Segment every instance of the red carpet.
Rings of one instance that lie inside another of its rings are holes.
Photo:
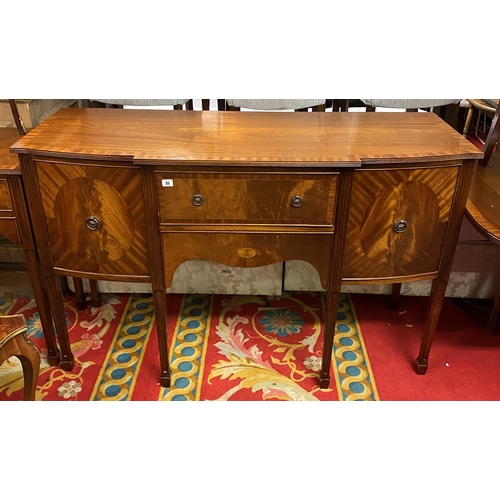
[[[487,314],[470,314],[446,298],[431,354],[428,372],[423,377],[415,374],[414,361],[418,353],[427,301],[424,297],[401,297],[399,312],[388,310],[385,296],[356,294],[343,296],[338,313],[338,327],[333,354],[330,389],[321,391],[317,384],[321,349],[323,317],[322,295],[317,293],[293,293],[268,303],[261,297],[193,295],[168,295],[172,387],[168,390],[159,386],[159,363],[151,295],[103,295],[103,307],[78,312],[71,299],[65,304],[71,344],[76,359],[74,371],[70,372],[47,366],[43,338],[34,301],[18,299],[0,299],[0,314],[24,313],[28,323],[28,333],[41,352],[42,362],[36,399],[47,401],[137,400],[141,401],[176,400],[323,400],[327,401],[352,400],[420,401],[425,400],[500,400],[500,384],[496,383],[500,358],[500,337],[485,332]],[[0,366],[0,400],[22,400],[23,377],[20,364],[15,357]]]
[[[420,348],[420,339],[427,307],[427,298],[401,296],[398,311],[391,311],[386,307],[387,300],[384,296],[353,294],[352,299],[358,315],[359,322],[381,400],[411,400],[415,401],[432,400],[451,401],[500,400],[499,370],[500,366],[500,336],[486,332],[488,312],[472,311],[466,312],[453,303],[451,299],[445,299],[430,355],[428,372],[423,376],[415,375],[414,364]]]

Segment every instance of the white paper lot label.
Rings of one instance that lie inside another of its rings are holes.
[[[235,269],[234,267],[226,266],[219,265],[218,268],[217,274],[222,276],[233,277],[235,276]]]

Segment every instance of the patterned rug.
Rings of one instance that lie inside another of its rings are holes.
[[[170,356],[172,381],[170,390],[159,386],[159,360],[152,297],[148,294],[114,295],[104,293],[101,307],[79,311],[71,298],[65,304],[67,323],[76,365],[71,373],[48,365],[39,316],[34,300],[0,298],[0,315],[22,313],[26,317],[29,335],[41,354],[41,367],[36,399],[48,401],[81,400],[134,400],[138,401],[235,400],[377,400],[378,396],[369,361],[350,295],[342,295],[338,311],[338,322],[333,355],[330,388],[323,390],[318,387],[318,373],[320,368],[324,303],[321,293],[294,293],[274,299],[254,296],[191,295],[167,295]],[[0,366],[0,400],[22,400],[23,379],[20,362],[14,356]]]

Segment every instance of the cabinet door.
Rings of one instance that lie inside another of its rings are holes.
[[[42,162],[36,162],[38,180],[49,237],[54,267],[65,270],[105,275],[111,279],[123,276],[149,276],[148,256],[141,173],[138,168],[84,165]]]
[[[409,277],[416,275],[437,272],[446,232],[459,169],[459,165],[431,168],[389,169],[385,171],[360,171],[355,173],[350,212],[345,262],[343,275],[346,280],[352,279],[365,280],[373,278]]]

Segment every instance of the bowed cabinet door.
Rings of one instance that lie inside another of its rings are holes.
[[[146,222],[140,168],[129,167],[55,163],[49,162],[35,161],[39,187],[49,238],[54,268],[63,271],[71,271],[83,274],[88,273],[119,280],[120,276],[139,279],[149,276]]]
[[[460,166],[444,166],[444,167],[391,169],[359,171],[355,173],[350,210],[346,251],[343,275],[345,281],[352,280],[367,281],[374,279],[389,279],[393,277],[415,277],[419,275],[437,273],[449,219]]]

